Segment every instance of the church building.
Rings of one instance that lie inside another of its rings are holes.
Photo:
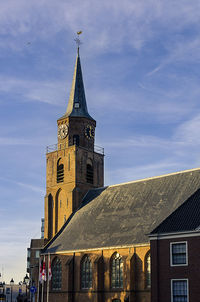
[[[66,113],[57,120],[58,133],[57,144],[47,147],[46,162],[46,183],[44,239],[48,241],[42,251],[41,260],[46,259],[47,264],[49,254],[51,263],[52,277],[49,286],[49,302],[112,302],[151,302],[151,258],[149,234],[165,219],[199,189],[200,179],[200,169],[195,169],[109,186],[104,187],[104,149],[95,146],[95,132],[96,122],[88,112],[80,60],[79,50],[78,48],[72,85]],[[45,300],[47,289],[44,288]]]

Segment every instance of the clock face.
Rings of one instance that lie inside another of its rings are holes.
[[[88,124],[85,128],[85,136],[89,139],[93,138],[95,133],[95,131],[93,127],[89,125]]]
[[[63,124],[59,126],[58,129],[58,138],[63,139],[68,135],[68,126],[64,124]]]
[[[90,130],[91,137],[94,137],[95,133],[95,131],[93,127],[91,127],[91,132]]]

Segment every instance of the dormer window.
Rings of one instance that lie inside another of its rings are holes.
[[[75,103],[74,106],[74,108],[79,108],[79,103]]]

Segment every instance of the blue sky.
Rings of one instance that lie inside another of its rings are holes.
[[[200,38],[200,0],[184,0],[114,0],[110,1],[80,0],[67,1],[61,0],[9,0],[1,2],[0,22],[0,172],[1,207],[0,212],[1,245],[0,252],[0,270],[4,269],[4,279],[9,282],[12,276],[17,283],[25,276],[26,258],[26,249],[30,242],[30,238],[38,238],[40,234],[40,220],[43,215],[45,188],[45,146],[56,143],[57,137],[56,121],[66,110],[74,67],[76,51],[74,39],[77,30],[82,30],[81,60],[89,113],[97,120],[96,144],[105,148],[105,185],[113,184],[199,167],[200,163]]]

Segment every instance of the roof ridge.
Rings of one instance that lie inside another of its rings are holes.
[[[174,172],[170,173],[157,176],[150,177],[137,180],[135,180],[131,181],[118,184],[114,184],[114,185],[107,186],[108,188],[112,187],[119,186],[123,185],[128,184],[139,182],[146,181],[159,178],[166,177],[173,175],[175,175],[185,173],[191,172],[199,170],[200,172],[200,168],[194,168],[192,169],[184,170],[176,172]]]

